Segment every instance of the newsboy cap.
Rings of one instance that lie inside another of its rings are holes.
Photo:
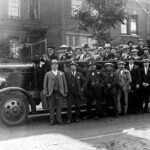
[[[109,62],[107,63],[105,63],[105,67],[108,66],[114,66],[114,64]]]
[[[120,61],[116,64],[118,65],[122,65],[120,64],[125,65],[127,64],[123,61]]]

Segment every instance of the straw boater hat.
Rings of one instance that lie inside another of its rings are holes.
[[[58,61],[55,59],[54,58],[51,62],[51,64],[58,64]]]
[[[61,49],[65,49],[69,47],[66,45],[61,45],[60,47]]]
[[[116,64],[118,65],[122,65],[120,64],[125,65],[127,64],[123,61],[120,61]]]

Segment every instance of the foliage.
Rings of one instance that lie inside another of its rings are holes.
[[[123,23],[124,19],[128,16],[127,15],[125,11],[125,7],[127,0],[83,0],[83,2],[81,6],[77,11],[76,9],[76,17],[79,21],[79,29],[81,30],[85,30],[92,33],[93,37],[97,40],[99,44],[103,41],[108,41],[112,40],[111,33],[110,35],[110,30],[111,28],[115,28],[118,23]]]

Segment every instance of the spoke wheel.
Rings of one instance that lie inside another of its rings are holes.
[[[6,99],[1,102],[0,113],[2,121],[6,124],[10,126],[13,126],[18,125],[24,122],[26,119],[29,113],[29,109],[28,102],[22,99],[15,97],[17,98],[10,98]]]

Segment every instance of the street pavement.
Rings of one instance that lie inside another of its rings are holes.
[[[50,126],[48,120],[49,116],[35,117],[29,118],[23,125],[15,127],[8,127],[1,123],[0,124],[0,150],[42,150],[48,149],[55,150],[113,150],[117,150],[121,149],[126,150],[131,150],[135,149],[140,150],[150,150],[150,114],[141,114],[137,115],[129,115],[125,117],[121,116],[117,118],[109,117],[105,117],[98,120],[83,120],[79,123],[74,123],[67,125],[58,125]]]

